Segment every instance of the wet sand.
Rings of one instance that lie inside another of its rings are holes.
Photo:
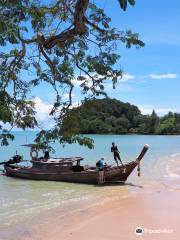
[[[178,219],[180,219],[180,188],[169,188],[171,189],[161,191],[157,189],[149,193],[139,190],[136,193],[130,194],[123,198],[115,191],[111,198],[106,201],[103,199],[92,207],[88,208],[87,206],[82,207],[82,209],[62,217],[58,213],[58,209],[46,213],[37,218],[25,223],[22,223],[10,229],[4,229],[1,233],[0,240],[9,240],[13,239],[24,240],[82,240],[117,240],[121,239],[128,240],[138,239],[165,240],[178,240],[180,237],[180,228]],[[135,232],[136,227],[141,227],[145,232],[140,236],[136,235]]]

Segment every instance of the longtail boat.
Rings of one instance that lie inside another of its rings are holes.
[[[81,166],[82,157],[62,158],[39,158],[36,156],[32,158],[31,162],[32,166],[26,167],[27,166],[22,166],[16,163],[21,162],[20,156],[16,155],[10,160],[6,162],[3,162],[4,166],[5,175],[12,177],[35,180],[40,180],[59,181],[79,183],[97,184],[99,177],[99,170],[95,167]],[[116,182],[118,181],[125,182],[134,169],[137,167],[140,176],[140,162],[144,156],[148,149],[148,145],[145,145],[136,160],[120,166],[106,166],[104,170],[105,182]]]

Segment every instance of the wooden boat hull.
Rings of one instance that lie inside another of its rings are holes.
[[[8,176],[26,179],[37,180],[59,181],[71,182],[78,183],[85,183],[96,184],[98,183],[98,179],[99,171],[95,169],[91,170],[91,169],[80,172],[71,172],[67,171],[67,172],[58,171],[54,172],[44,171],[31,168],[23,167],[5,166],[5,170],[7,175]],[[105,181],[109,182],[114,181],[120,181],[125,182],[128,177],[137,165],[137,161],[133,161],[123,166],[119,166],[107,168],[105,171]]]

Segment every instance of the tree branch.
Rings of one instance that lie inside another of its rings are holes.
[[[91,22],[85,17],[84,16],[84,21],[95,29],[102,33],[105,33],[107,31],[103,29],[102,29],[95,24]]]
[[[84,16],[88,6],[89,2],[89,0],[77,0],[75,7],[74,18],[74,24],[73,22],[74,27],[66,30],[59,34],[55,36],[50,37],[45,40],[43,44],[45,48],[50,49],[54,47],[56,45],[61,48],[66,44],[72,41],[75,37],[76,36],[85,34],[86,30],[87,30],[86,28]]]

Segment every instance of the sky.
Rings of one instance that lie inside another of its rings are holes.
[[[107,10],[112,17],[113,23],[116,27],[123,29],[131,29],[139,34],[141,39],[145,42],[146,46],[138,50],[136,49],[127,49],[123,48],[120,52],[121,57],[121,65],[125,73],[129,76],[129,80],[123,82],[119,84],[119,88],[115,91],[111,93],[112,97],[138,105],[143,113],[148,113],[154,109],[161,115],[170,110],[180,112],[180,70],[179,66],[180,60],[180,26],[179,22],[180,18],[180,1],[174,0],[171,4],[170,1],[156,0],[147,1],[145,0],[137,0],[135,7],[129,7],[126,12],[119,11],[118,7],[114,6],[117,4],[109,4],[110,1],[106,0],[105,3],[105,10]]]
[[[122,101],[137,105],[144,114],[150,114],[154,108],[159,115],[163,115],[170,111],[176,112],[180,112],[180,55],[180,1],[178,0],[169,1],[159,0],[137,0],[134,7],[129,6],[126,12],[123,12],[120,8],[117,0],[97,0],[106,12],[112,19],[112,25],[121,30],[126,30],[130,29],[135,32],[139,33],[140,37],[146,44],[144,48],[138,49],[135,48],[127,49],[122,45],[119,46],[118,53],[122,56],[119,63],[124,72],[123,79],[118,84],[115,90],[113,90],[111,84],[106,87],[107,92],[110,97],[118,99]],[[33,92],[35,98],[38,115],[41,121],[43,121],[48,118],[48,112],[51,107],[53,97],[51,92],[48,91],[45,85],[40,88],[36,88]],[[73,96],[74,104],[80,103],[81,96],[77,86]]]

